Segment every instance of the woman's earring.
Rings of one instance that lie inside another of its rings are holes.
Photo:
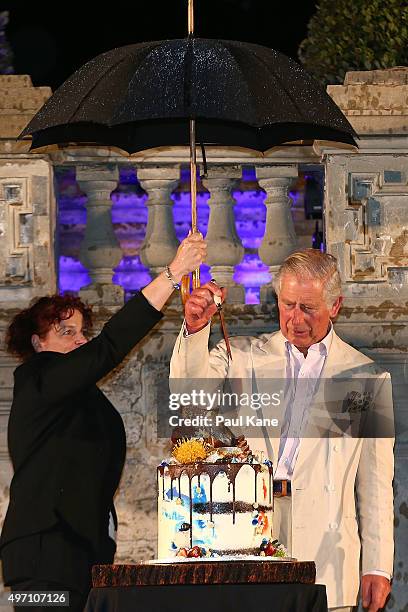
[[[40,348],[40,344],[38,340],[39,339],[32,339],[32,346],[37,353]]]

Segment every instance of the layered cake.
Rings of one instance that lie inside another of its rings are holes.
[[[244,555],[268,555],[285,556],[284,548],[272,538],[273,498],[272,465],[268,460],[262,461],[241,447],[215,447],[203,439],[184,439],[173,447],[172,458],[164,462],[157,468],[158,492],[158,559],[188,557],[234,557]]]
[[[127,565],[105,565],[93,566],[93,587],[116,587],[146,585],[177,585],[301,583],[314,584],[316,571],[314,561],[299,562],[288,557],[286,548],[272,537],[273,499],[272,464],[261,456],[253,456],[245,440],[223,440],[229,446],[222,446],[219,439],[203,438],[177,439],[171,456],[157,468],[158,510],[158,558]],[[236,441],[236,447],[230,444]]]

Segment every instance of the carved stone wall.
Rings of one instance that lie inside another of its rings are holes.
[[[358,153],[323,145],[319,148],[326,166],[325,214],[327,250],[337,256],[340,262],[345,302],[336,326],[339,335],[375,360],[392,375],[396,430],[394,490],[395,494],[395,557],[393,589],[387,608],[394,611],[406,610],[408,577],[408,290],[408,68],[399,67],[389,70],[347,73],[344,85],[328,86],[329,92],[351,122],[360,136]]]
[[[33,116],[41,107],[51,94],[51,89],[48,87],[33,87],[31,79],[29,75],[0,75],[0,153],[18,153],[27,152],[29,148],[29,140],[17,141],[16,139]]]
[[[54,247],[55,221],[55,202],[53,194],[53,173],[51,163],[45,159],[29,159],[22,157],[15,159],[0,157],[0,298],[2,302],[21,304],[24,301],[56,289],[56,277]]]
[[[371,357],[392,375],[396,423],[395,470],[395,571],[392,598],[388,609],[404,610],[396,605],[404,601],[407,585],[408,547],[408,435],[408,352],[408,182],[408,147],[406,142],[405,149],[393,155],[373,153],[363,146],[359,155],[344,155],[328,154],[326,162],[327,174],[327,250],[337,256],[340,263],[345,303],[335,327],[340,336]]]

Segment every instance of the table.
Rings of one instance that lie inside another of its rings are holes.
[[[306,584],[278,583],[274,584],[251,584],[173,585],[110,587],[93,588],[90,592],[84,612],[257,612],[327,612],[326,590],[324,585]]]

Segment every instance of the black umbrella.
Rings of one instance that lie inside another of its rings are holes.
[[[355,132],[343,114],[323,88],[293,60],[272,49],[248,43],[188,37],[183,39],[143,43],[117,48],[102,54],[85,64],[61,85],[30,122],[20,136],[33,135],[32,148],[58,143],[78,142],[117,146],[130,153],[157,146],[190,144],[188,119],[196,119],[196,140],[204,143],[245,147],[262,151],[288,141],[320,139],[354,144]]]
[[[130,153],[149,148],[167,145],[190,145],[192,230],[196,232],[196,142],[229,146],[238,146],[264,151],[283,142],[318,139],[338,141],[354,145],[355,132],[343,114],[323,88],[295,62],[279,52],[260,46],[241,42],[194,38],[193,0],[188,0],[188,38],[144,43],[117,48],[96,57],[84,65],[62,84],[30,122],[20,136],[32,135],[31,149],[57,143],[86,143],[120,147]],[[183,280],[183,302],[188,292],[189,278]],[[193,287],[199,286],[199,269],[193,273]]]

